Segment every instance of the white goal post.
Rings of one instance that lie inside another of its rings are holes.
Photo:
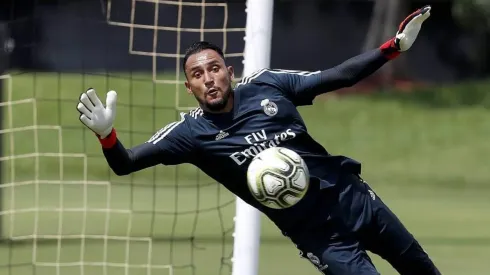
[[[248,0],[246,9],[247,17],[245,39],[244,64],[243,75],[247,75],[261,68],[269,67],[270,59],[273,17],[273,8],[274,0]],[[237,197],[236,205],[235,228],[234,236],[233,257],[232,275],[258,275],[258,269],[260,238],[260,230],[261,226],[260,219],[260,212],[247,204]]]
[[[195,99],[179,97],[184,85],[181,64],[184,46],[198,39],[211,41],[222,46],[226,57],[238,58],[228,63],[243,62],[242,76],[269,66],[270,59],[274,0],[180,0],[89,0],[79,2],[61,1],[40,16],[49,17],[48,24],[39,27],[39,31],[68,44],[58,47],[57,42],[44,46],[47,52],[53,52],[53,64],[77,63],[86,64],[87,57],[98,59],[94,68],[85,65],[71,72],[55,69],[43,71],[0,72],[0,89],[4,91],[0,112],[4,119],[0,129],[1,150],[0,219],[0,255],[4,256],[0,262],[0,274],[35,275],[132,275],[151,274],[174,275],[206,274],[259,275],[261,228],[261,213],[190,165],[182,168],[168,167],[147,169],[129,177],[117,177],[111,171],[92,132],[81,124],[75,107],[81,92],[92,86],[101,96],[109,89],[117,90],[121,108],[117,122],[121,140],[129,147],[147,139],[160,125],[168,123],[177,112],[188,111]],[[85,55],[74,50],[85,46],[62,36],[71,35],[74,24],[80,28],[77,38],[98,34],[99,40]],[[103,12],[86,17],[79,16],[81,10],[87,13],[100,6]],[[8,22],[12,28],[25,22],[12,18]],[[38,44],[31,44],[28,48],[37,49]],[[118,47],[108,46],[119,41]]]

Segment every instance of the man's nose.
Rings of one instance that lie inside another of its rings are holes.
[[[205,82],[204,80],[205,85],[209,87],[209,86],[213,86],[214,84],[214,78],[210,75],[212,74],[207,73],[206,72],[204,76],[205,78],[204,77]]]

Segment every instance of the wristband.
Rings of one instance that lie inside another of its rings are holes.
[[[109,149],[113,147],[116,144],[117,140],[117,136],[115,128],[112,128],[111,132],[110,133],[107,137],[103,138],[96,134],[100,143],[104,149]]]

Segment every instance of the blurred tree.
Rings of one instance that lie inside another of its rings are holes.
[[[453,0],[453,5],[452,14],[455,19],[460,23],[462,27],[475,30],[480,32],[484,31],[488,31],[490,27],[490,0]]]
[[[379,26],[382,26],[384,22],[384,15],[387,1],[381,1],[377,0],[379,1],[375,1],[370,22],[367,34],[366,35],[364,45],[362,50],[364,52],[369,50],[375,48],[381,39],[381,34],[382,28]]]
[[[396,0],[375,0],[370,23],[362,50],[367,51],[380,45],[395,35],[403,14],[406,13],[407,7],[406,1]],[[403,58],[399,58],[400,60],[396,64],[391,62],[387,64],[375,74],[380,77],[380,84],[384,86],[389,86],[393,84],[396,76],[405,75],[403,63]]]
[[[464,51],[466,58],[471,65],[472,69],[472,75],[476,76],[482,76],[488,73],[490,69],[489,63],[490,59],[490,0],[453,0],[452,15],[456,22],[463,31],[464,35],[459,40],[460,42],[457,46],[460,51]]]

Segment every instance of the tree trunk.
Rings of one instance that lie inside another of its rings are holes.
[[[400,0],[377,0],[385,2],[387,6],[384,20],[383,25],[382,41],[380,41],[380,44],[395,36],[399,23],[399,16],[398,16],[401,5],[400,4]],[[381,70],[381,77],[383,86],[390,86],[394,83],[395,73],[395,67],[393,62],[388,62]]]
[[[378,46],[380,41],[382,27],[384,23],[384,15],[386,8],[386,4],[388,0],[377,0],[374,4],[373,12],[371,18],[370,23],[363,47],[363,52],[368,51]]]

